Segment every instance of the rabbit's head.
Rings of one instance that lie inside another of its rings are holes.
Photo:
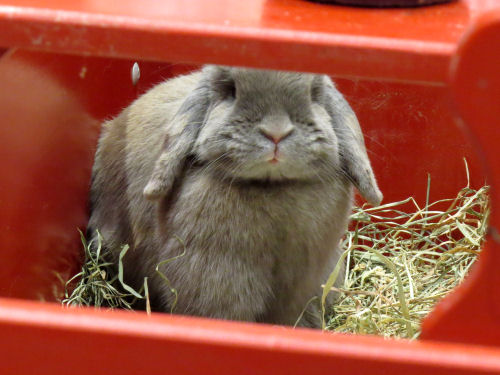
[[[159,157],[153,175],[144,192],[148,198],[158,198],[169,192],[176,177],[180,175],[186,158],[190,155],[199,163],[205,166],[205,170],[232,181],[268,181],[272,183],[295,182],[334,182],[339,179],[349,179],[367,200],[376,205],[382,197],[375,180],[366,152],[362,135],[354,113],[328,77],[320,75],[213,66],[206,66],[203,71],[203,80],[186,99],[174,118],[170,128],[180,130],[166,135],[164,152]]]

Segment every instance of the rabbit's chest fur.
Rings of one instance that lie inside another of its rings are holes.
[[[276,304],[283,304],[288,314],[295,320],[309,298],[319,291],[320,286],[338,258],[338,242],[346,225],[346,218],[351,207],[351,193],[349,188],[342,189],[339,184],[335,185],[298,183],[269,186],[231,183],[196,172],[186,174],[181,185],[171,198],[160,204],[156,231],[165,244],[159,253],[158,261],[166,260],[185,251],[184,255],[165,266],[165,272],[178,292],[177,309],[183,313],[202,314],[216,317],[247,320],[259,320],[277,308]],[[288,317],[283,317],[283,324],[293,324]]]

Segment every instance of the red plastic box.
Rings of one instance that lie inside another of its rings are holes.
[[[472,0],[416,9],[360,9],[289,0],[98,1],[94,0],[0,0],[0,45],[6,49],[0,59],[0,297],[0,374],[55,374],[165,373],[186,374],[402,374],[500,374],[500,244],[498,205],[500,201],[500,165],[497,154],[500,137],[500,4],[495,0]],[[65,276],[77,270],[80,247],[77,229],[85,227],[90,170],[101,120],[112,117],[155,82],[189,70],[202,62],[330,73],[357,113],[367,137],[368,150],[387,202],[413,195],[422,201],[429,172],[432,177],[431,200],[453,196],[466,182],[462,157],[468,160],[474,186],[490,183],[493,208],[488,239],[481,258],[465,284],[443,301],[425,322],[419,342],[333,334],[315,331],[163,315],[87,309],[65,309],[52,302],[62,286],[55,274]],[[130,68],[138,60],[142,74],[138,86],[131,85]]]

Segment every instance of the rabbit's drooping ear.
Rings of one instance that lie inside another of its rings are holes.
[[[378,205],[382,201],[383,195],[379,189],[367,155],[363,136],[356,116],[347,102],[342,95],[334,86],[333,82],[326,76],[319,75],[314,78],[311,90],[312,100],[323,106],[331,118],[334,130],[338,139],[340,161],[343,171],[353,183],[363,197],[372,205]]]
[[[144,196],[150,200],[156,200],[162,198],[170,192],[176,179],[181,175],[186,159],[189,155],[197,138],[200,128],[204,121],[210,104],[210,93],[208,80],[203,79],[191,93],[187,97],[167,127],[162,150],[155,164],[152,175],[149,181],[143,191]],[[174,129],[180,129],[177,133]]]

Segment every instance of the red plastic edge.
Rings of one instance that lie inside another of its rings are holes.
[[[54,305],[0,298],[0,353],[10,353],[0,361],[0,371],[3,375],[26,373],[48,374],[66,373],[71,369],[71,374],[148,373],[218,374],[225,373],[243,374],[258,373],[289,374],[323,374],[327,371],[343,374],[361,373],[380,374],[392,373],[421,374],[500,374],[500,349],[428,342],[411,342],[369,337],[332,334],[309,330],[237,323],[159,314],[147,318],[141,313],[118,311],[99,311],[91,309],[69,309]]]
[[[489,12],[477,19],[461,43],[454,58],[451,71],[451,85],[455,107],[460,116],[456,121],[469,132],[469,136],[479,152],[482,159],[491,189],[490,194],[492,209],[486,245],[472,274],[461,287],[440,303],[429,317],[424,321],[422,338],[500,346],[500,295],[497,290],[500,283],[500,216],[499,212],[500,202],[500,162],[498,155],[498,149],[500,142],[500,69],[500,8]]]
[[[43,50],[47,51],[110,57],[135,58],[158,61],[175,61],[189,63],[211,63],[323,73],[343,77],[357,77],[407,82],[443,85],[447,81],[449,61],[454,49],[454,43],[364,36],[263,28],[199,24],[179,21],[164,21],[57,10],[7,6],[0,6],[0,45]]]

